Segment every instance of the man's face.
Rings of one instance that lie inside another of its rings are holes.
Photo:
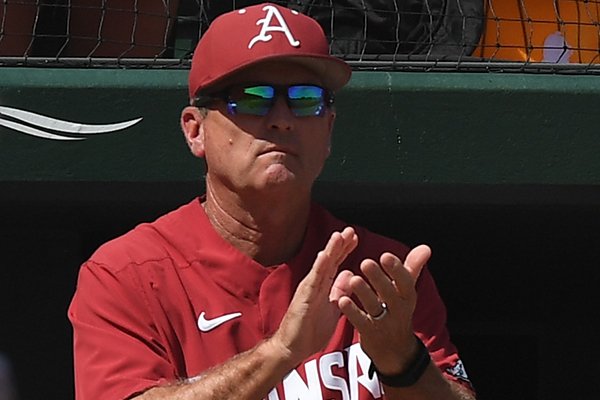
[[[330,151],[330,140],[335,114],[329,109],[321,116],[296,117],[289,108],[283,96],[279,96],[266,116],[247,115],[240,113],[233,115],[228,113],[225,101],[218,100],[211,109],[202,124],[204,143],[204,155],[207,165],[207,183],[215,188],[218,184],[235,193],[262,193],[273,190],[291,190],[307,193],[320,172]],[[232,85],[257,84],[283,85],[298,84],[311,84],[320,85],[319,79],[310,71],[296,64],[282,63],[270,63],[245,70],[227,82]]]

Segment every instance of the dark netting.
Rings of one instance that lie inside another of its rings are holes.
[[[343,0],[281,1],[273,1],[312,16],[320,23],[329,38],[332,53],[348,61],[356,69],[448,70],[475,70],[596,73],[600,62],[600,0]],[[195,44],[213,19],[224,12],[255,4],[259,1],[213,0],[2,0],[0,4],[0,65],[41,66],[187,68]]]

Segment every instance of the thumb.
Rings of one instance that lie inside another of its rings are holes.
[[[344,270],[339,273],[334,282],[330,291],[329,300],[331,302],[336,302],[343,296],[351,296],[352,292],[350,285],[350,280],[354,275],[350,270]]]
[[[405,269],[409,272],[415,281],[417,280],[424,266],[431,257],[431,249],[426,245],[419,245],[411,250],[407,256],[405,260],[404,265]]]

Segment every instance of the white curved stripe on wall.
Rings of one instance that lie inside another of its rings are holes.
[[[0,118],[0,125],[29,135],[47,139],[58,140],[82,140],[87,139],[84,137],[76,137],[62,136],[39,130],[35,128],[31,127],[18,123],[6,120]]]
[[[86,135],[101,134],[119,131],[131,127],[139,122],[144,118],[140,117],[132,120],[117,123],[105,124],[87,124],[57,119],[27,111],[3,106],[0,106],[0,125],[30,135],[42,138],[56,140],[82,140],[87,138],[84,136],[69,136],[61,135],[61,133],[76,135]],[[26,125],[13,121],[1,118],[3,116],[25,122],[31,126]]]

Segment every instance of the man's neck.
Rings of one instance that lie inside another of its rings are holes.
[[[258,196],[234,196],[229,193],[222,195],[207,187],[206,201],[202,204],[210,222],[221,236],[239,250],[263,265],[268,266],[280,264],[289,260],[295,256],[301,247],[307,225],[310,208],[310,192],[300,196],[297,192],[289,194],[280,191]]]

